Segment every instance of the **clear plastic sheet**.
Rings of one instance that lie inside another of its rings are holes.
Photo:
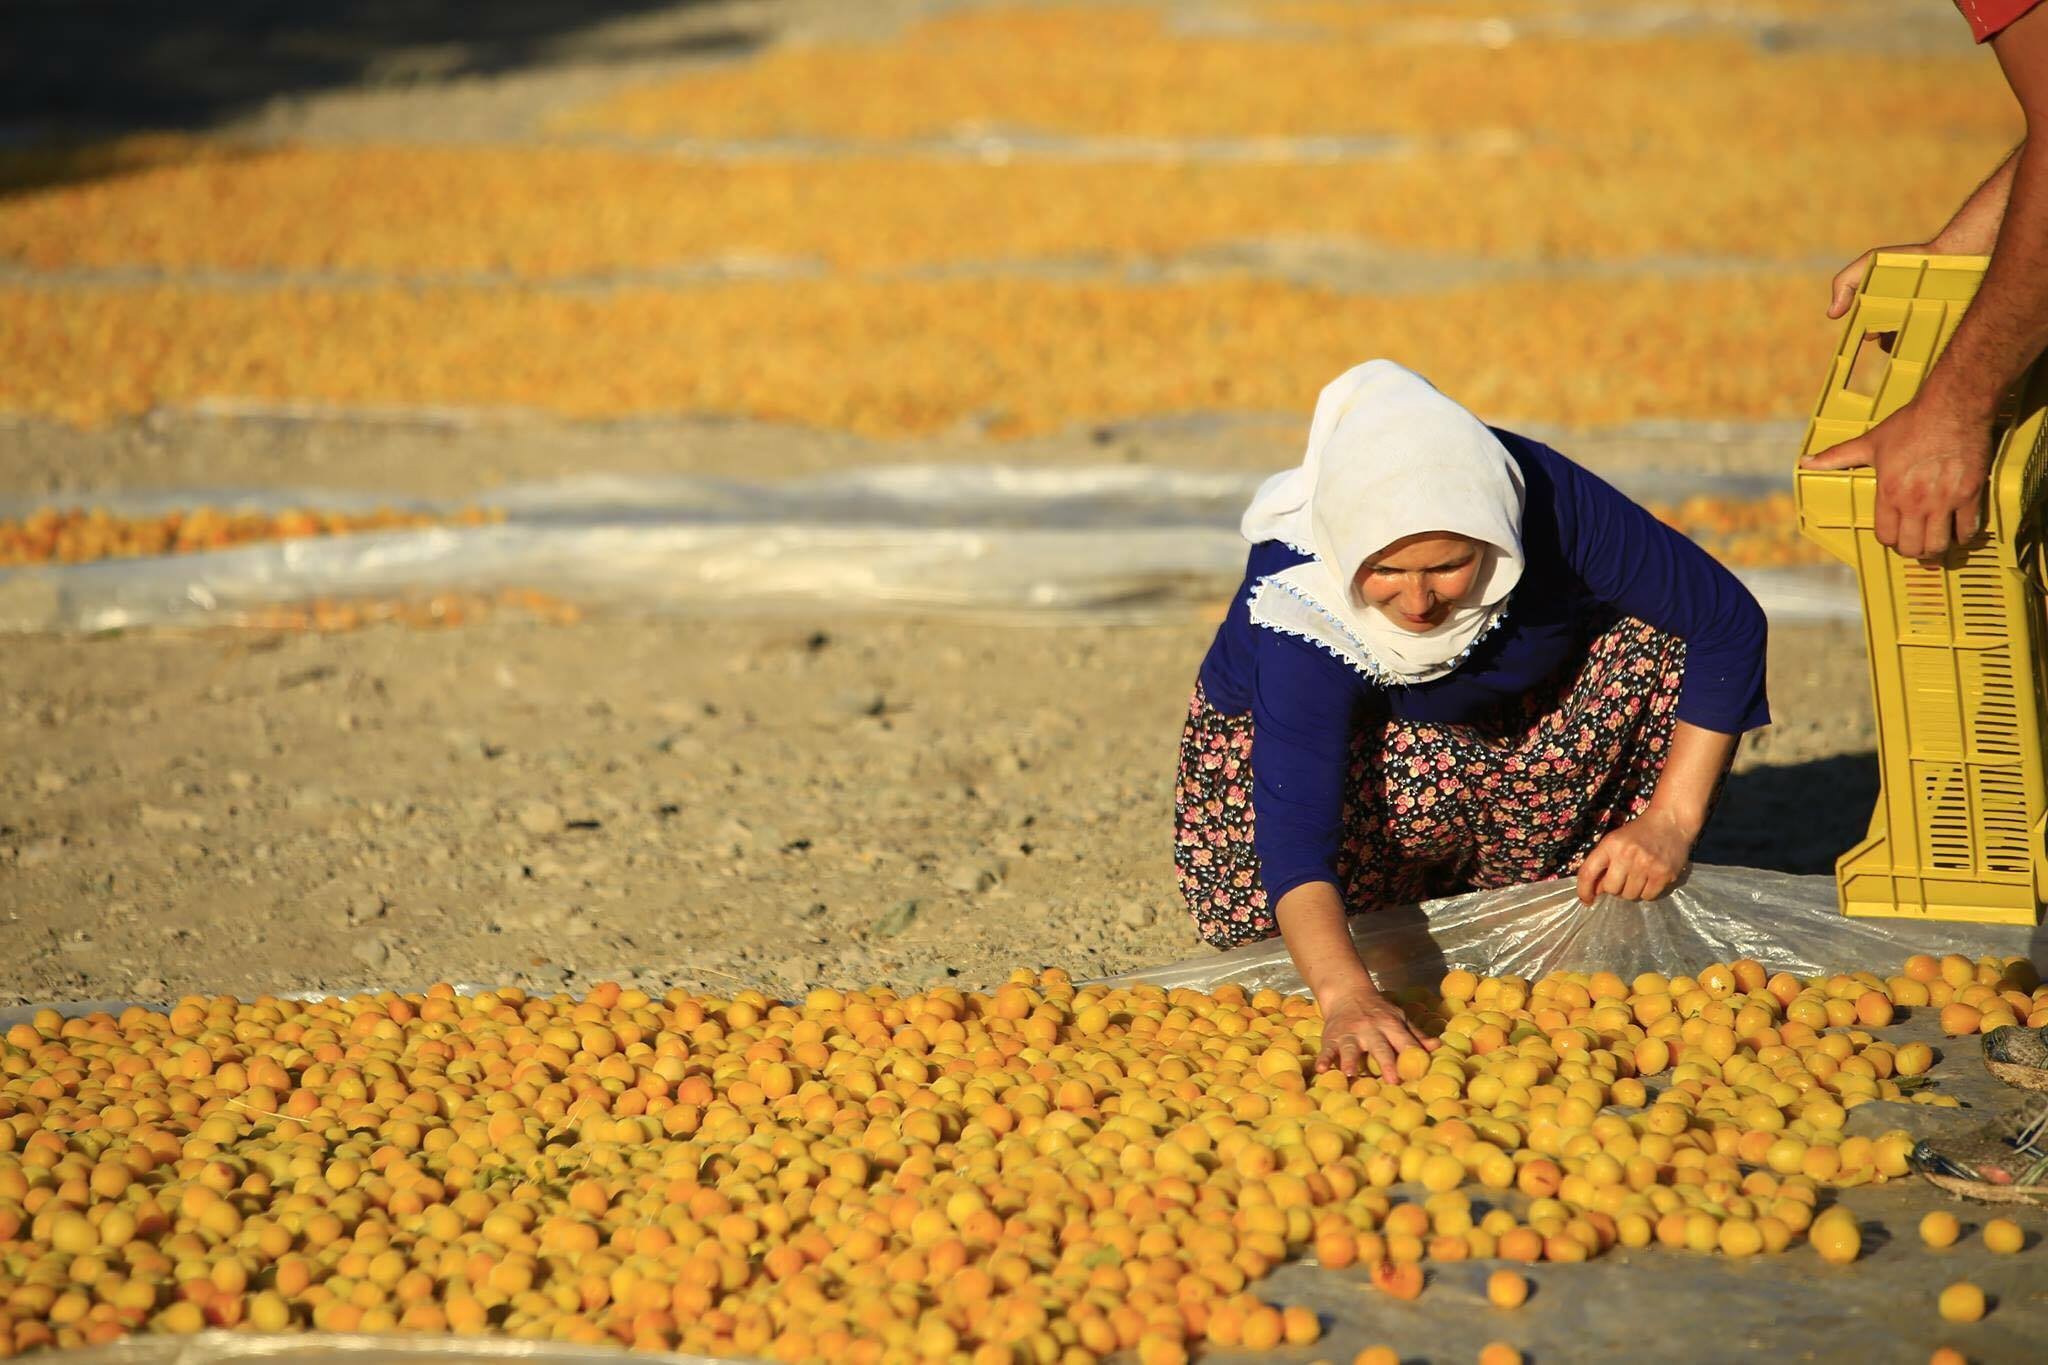
[[[1680,972],[1746,956],[1771,969],[1805,976],[1852,969],[1895,973],[1904,957],[1915,952],[2028,955],[2048,961],[2048,930],[1906,919],[1848,918],[1839,912],[1833,878],[1701,865],[1666,898],[1645,904],[1604,897],[1590,907],[1580,905],[1572,881],[1552,881],[1480,892],[1353,916],[1352,939],[1377,979],[1389,989],[1433,985],[1447,969],[1462,968],[1486,975],[1516,974],[1532,979],[1551,971]],[[1109,979],[1208,990],[1225,983],[1290,992],[1304,989],[1284,945],[1275,940]]]
[[[1227,595],[1242,573],[1245,549],[1235,527],[1255,477],[1124,466],[1066,468],[909,465],[873,468],[761,486],[712,479],[598,477],[508,489],[485,500],[505,514],[503,522],[256,544],[209,553],[0,571],[0,632],[63,632],[235,622],[237,614],[317,598],[389,598],[439,591],[540,589],[588,608],[691,612],[792,608],[829,602],[837,609],[913,609],[1025,618],[1077,613],[1126,619],[1167,616]],[[1742,571],[1742,576],[1775,620],[1853,619],[1860,607],[1854,580],[1845,568],[1816,566]],[[192,491],[94,499],[116,514],[145,515],[203,503],[224,509],[369,508],[378,499],[311,491]],[[1641,497],[1674,497],[1729,481],[1679,482],[1668,476],[1642,479]],[[455,512],[400,500],[406,510]]]

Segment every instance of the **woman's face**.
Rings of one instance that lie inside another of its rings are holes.
[[[1473,588],[1481,563],[1482,545],[1472,539],[1450,533],[1432,532],[1403,537],[1366,561],[1359,569],[1353,584],[1360,600],[1381,611],[1400,628],[1421,634],[1439,625]]]

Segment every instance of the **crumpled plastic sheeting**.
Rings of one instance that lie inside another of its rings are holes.
[[[212,1365],[216,1362],[265,1361],[288,1365],[413,1365],[418,1362],[511,1360],[526,1365],[601,1365],[623,1361],[648,1362],[652,1365],[747,1365],[758,1358],[713,1357],[694,1354],[630,1351],[618,1348],[485,1336],[418,1336],[326,1333],[262,1333],[211,1331],[185,1336],[142,1336],[60,1354],[65,1365]]]
[[[1242,573],[1245,549],[1236,524],[1256,479],[1241,475],[1112,466],[1069,468],[905,465],[862,469],[761,487],[714,479],[596,477],[508,489],[487,499],[506,514],[502,524],[395,531],[249,545],[209,553],[0,570],[0,631],[82,631],[233,622],[238,613],[316,598],[395,597],[428,592],[537,588],[592,608],[701,612],[830,604],[839,609],[914,609],[1026,618],[1072,613],[1126,620],[1167,616],[1229,593]],[[1853,576],[1839,565],[1743,570],[1740,574],[1775,620],[1854,619],[1860,607]],[[98,499],[117,515],[145,515],[202,502],[229,510],[375,505],[361,494],[195,491]],[[457,510],[400,500],[411,511]]]
[[[1480,892],[1356,915],[1349,922],[1354,942],[1377,980],[1387,988],[1431,986],[1453,967],[1488,975],[1516,974],[1532,980],[1550,971],[1683,972],[1747,956],[1771,970],[1809,976],[1852,969],[1895,974],[1904,958],[1914,952],[2025,955],[2048,962],[2048,929],[1908,919],[1849,918],[1840,913],[1833,878],[1703,865],[1659,902],[1637,903],[1604,896],[1590,908],[1579,903],[1573,881],[1558,880]],[[1196,959],[1107,979],[1114,984],[1142,982],[1206,990],[1225,983],[1294,993],[1305,989],[1284,945],[1276,939]]]

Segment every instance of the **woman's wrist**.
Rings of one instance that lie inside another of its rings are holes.
[[[1360,961],[1349,964],[1334,965],[1332,969],[1317,973],[1315,979],[1307,981],[1311,991],[1320,1008],[1340,1000],[1356,1000],[1376,997],[1379,993],[1368,971]]]
[[[1690,842],[1696,842],[1704,828],[1707,812],[1705,802],[1692,802],[1676,797],[1668,797],[1660,793],[1652,796],[1645,813],[1667,821]]]

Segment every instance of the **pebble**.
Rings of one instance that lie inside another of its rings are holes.
[[[835,693],[831,700],[830,711],[841,716],[860,717],[880,717],[888,711],[888,699],[882,691],[872,688],[856,688]]]
[[[393,960],[394,952],[389,936],[375,935],[358,939],[352,946],[351,951],[354,957],[373,969],[380,969],[386,966]]]
[[[19,868],[26,869],[52,861],[60,855],[66,843],[62,836],[50,836],[23,844],[17,851],[16,864]]]
[[[53,769],[45,768],[37,772],[34,779],[35,788],[40,794],[51,795],[60,793],[67,789],[70,783],[67,777]]]
[[[565,828],[565,820],[560,807],[548,801],[533,801],[522,806],[517,815],[518,824],[528,833],[537,837],[548,837],[559,833]]]
[[[1119,921],[1126,927],[1134,929],[1149,928],[1156,920],[1154,909],[1147,903],[1133,900],[1124,902],[1118,912]]]
[[[984,863],[968,861],[955,864],[946,872],[945,883],[948,888],[967,894],[975,894],[986,891],[996,886],[1001,881],[1001,870]]]
[[[203,829],[205,825],[204,817],[194,811],[159,807],[144,802],[139,809],[139,819],[143,829],[158,832],[183,832]]]
[[[333,794],[324,788],[314,785],[302,785],[293,788],[287,799],[287,803],[292,810],[302,812],[318,812],[326,809],[334,802]]]

